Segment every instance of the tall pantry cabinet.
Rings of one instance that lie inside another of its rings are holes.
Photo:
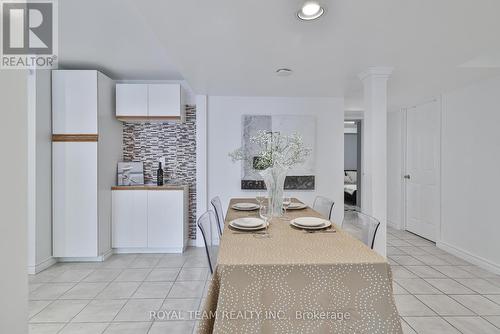
[[[122,130],[121,123],[115,119],[115,85],[113,80],[96,70],[53,70],[52,75],[53,171],[53,257],[71,260],[102,260],[111,253],[111,187],[115,185],[117,162],[121,160],[121,134]]]

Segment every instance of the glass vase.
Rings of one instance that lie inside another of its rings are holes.
[[[265,183],[268,194],[268,204],[271,209],[272,213],[272,217],[280,217],[283,213],[282,209],[283,205],[283,201],[284,185],[286,176],[288,169],[284,167],[280,166],[274,166],[266,169],[260,173]]]

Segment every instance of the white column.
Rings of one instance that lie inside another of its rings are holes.
[[[373,67],[358,75],[364,86],[364,119],[362,137],[362,198],[361,205],[364,212],[373,216],[378,219],[381,223],[377,232],[374,249],[381,255],[386,256],[387,202],[387,82],[393,70],[392,68],[386,67]]]
[[[197,219],[208,209],[207,169],[207,95],[197,95],[196,98],[196,163],[197,165],[196,170],[197,212]],[[201,233],[197,227],[196,229],[197,233],[195,246],[201,247],[204,245]]]

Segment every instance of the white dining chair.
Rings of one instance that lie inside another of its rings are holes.
[[[220,198],[217,196],[211,200],[211,204],[214,209],[216,215],[218,232],[219,232],[219,236],[221,236],[223,232],[224,226],[224,217],[222,205]]]
[[[205,247],[208,264],[211,273],[212,275],[216,264],[216,257],[217,250],[215,246],[214,246],[213,225],[216,224],[216,219],[214,211],[209,210],[202,215],[198,220],[197,225],[201,232],[203,239]]]
[[[314,201],[313,205],[313,209],[318,212],[322,215],[329,220],[331,220],[332,212],[333,212],[334,202],[328,198],[321,196],[317,196]]]
[[[349,210],[344,212],[344,218],[342,228],[347,232],[364,243],[364,244],[373,249],[375,239],[380,223],[377,219],[373,217],[358,211]]]

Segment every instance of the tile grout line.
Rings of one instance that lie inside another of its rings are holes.
[[[459,267],[462,264],[454,264],[440,257],[446,255],[430,254],[450,264],[446,265],[431,265],[424,263],[424,265],[429,267],[437,271],[446,277],[441,279],[449,279],[466,288],[473,292],[475,296],[481,296],[486,299],[496,304],[498,304],[494,301],[477,291],[463,284],[457,280],[457,278],[452,277],[438,269],[441,266]],[[486,319],[484,315],[481,315],[475,312],[451,296],[458,294],[447,294],[437,287],[429,283],[425,278],[420,275],[415,273],[408,269],[411,265],[403,265],[393,259],[391,259],[403,268],[409,271],[414,274],[420,279],[431,285],[434,288],[443,293],[435,295],[444,295],[450,298],[463,307],[468,310],[474,315],[464,316],[457,316],[458,317],[470,317],[483,319],[496,328],[496,326]],[[462,332],[443,316],[437,313],[437,311],[429,305],[424,302],[417,296],[422,294],[415,294],[409,293],[412,295],[418,300],[431,310],[436,313],[437,317],[441,319],[447,323],[453,328],[462,334]],[[472,279],[480,279],[492,283],[482,277],[471,273],[473,277]],[[405,322],[408,326],[418,334],[417,330],[410,325],[402,316],[401,320]],[[404,290],[406,291],[405,287],[399,286]],[[454,316],[445,316],[451,318],[456,317]],[[395,280],[396,284],[400,284]],[[426,315],[421,317],[427,317]],[[465,269],[459,268],[463,270]]]
[[[111,280],[101,291],[96,294],[96,296],[92,299],[88,301],[86,305],[63,326],[57,333],[61,333],[71,322],[72,324],[72,320],[76,318],[90,303],[96,299],[94,298],[96,297],[108,286],[111,284]],[[63,296],[64,294],[68,292],[81,282],[81,281],[77,283],[73,287],[61,295],[57,300],[61,300],[59,298]],[[90,274],[86,276],[82,280],[89,276]],[[105,327],[105,331],[106,329],[109,325]],[[104,331],[101,332],[101,333],[102,334]],[[95,271],[96,270],[92,271],[95,272]]]

